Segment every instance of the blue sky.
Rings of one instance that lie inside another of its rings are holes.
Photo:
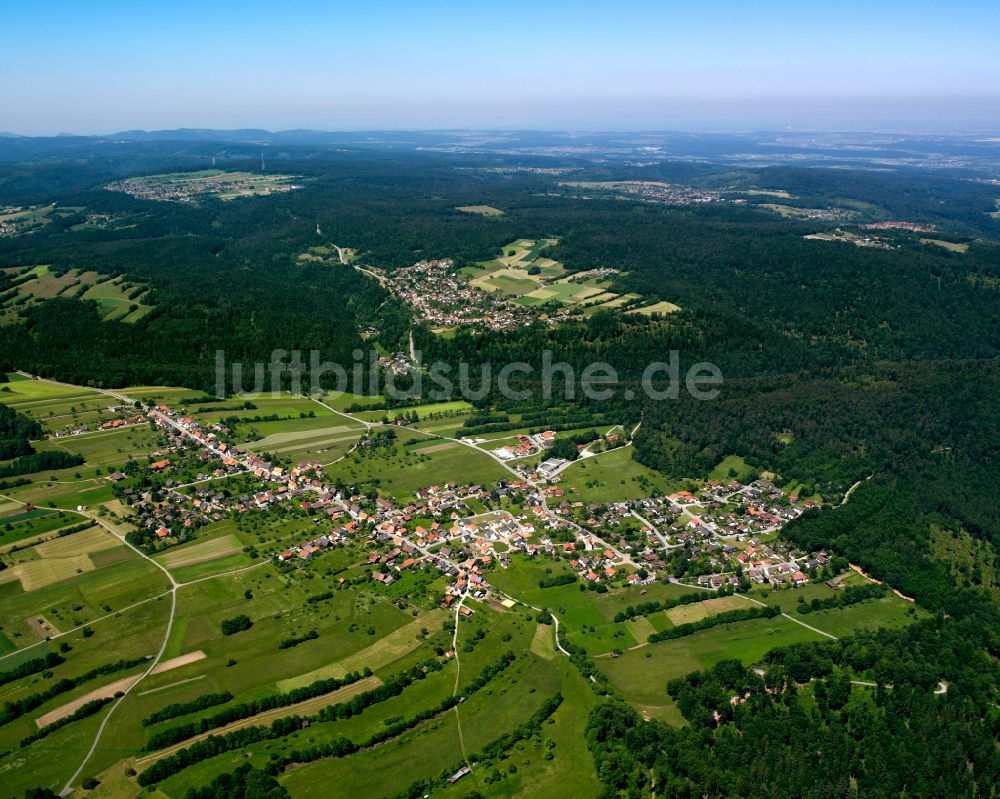
[[[48,0],[44,3],[7,3],[0,24],[0,129],[35,135],[64,131],[98,133],[132,128],[237,127],[345,129],[486,128],[686,129],[821,128],[1000,128],[1000,3],[975,0],[854,2],[725,0],[580,2],[439,2],[363,0],[348,3],[289,0],[285,2]]]

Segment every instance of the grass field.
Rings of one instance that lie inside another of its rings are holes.
[[[288,462],[300,462],[308,460],[316,460],[322,463],[329,463],[341,457],[354,447],[363,432],[361,424],[353,426],[348,422],[344,424],[320,427],[314,429],[294,430],[282,429],[278,432],[272,432],[265,437],[247,444],[247,449],[253,452],[266,453]],[[328,425],[340,417],[324,416],[311,420],[290,420],[290,426],[295,427],[299,425],[291,425],[291,421],[310,422],[317,422]],[[267,423],[269,430],[280,429],[282,423]],[[256,425],[255,430],[261,432]]]
[[[22,407],[29,407],[33,404],[47,400],[96,399],[103,398],[106,404],[110,404],[111,400],[97,392],[81,387],[63,385],[45,380],[24,378],[13,380],[4,384],[3,399],[4,404],[14,407],[20,411]]]
[[[902,626],[927,615],[925,611],[891,593],[879,599],[869,600],[842,608],[816,611],[806,614],[796,612],[800,599],[808,602],[815,598],[825,600],[839,595],[822,582],[809,584],[793,590],[769,591],[756,588],[749,594],[754,598],[767,604],[780,606],[784,612],[810,625],[839,637],[847,636],[856,631],[881,627],[893,628]],[[865,578],[851,572],[843,585],[860,584],[866,582]]]
[[[957,243],[939,239],[927,238],[920,238],[920,244],[932,244],[943,248],[949,251],[959,253],[966,253],[969,248],[969,243]]]
[[[169,569],[175,569],[214,560],[238,553],[242,550],[243,544],[235,534],[229,534],[206,541],[171,548],[157,556],[156,560]],[[244,558],[245,563],[250,563],[249,558]]]
[[[506,471],[489,456],[471,447],[452,448],[445,451],[429,451],[421,448],[442,442],[402,428],[393,447],[379,447],[366,454],[357,453],[327,468],[327,476],[331,481],[341,478],[343,482],[375,487],[381,494],[402,500],[412,496],[417,489],[444,482],[473,483],[492,485],[507,475]]]
[[[630,447],[623,447],[594,457],[578,461],[564,471],[560,485],[571,498],[589,502],[604,503],[629,499],[670,494],[677,488],[669,479],[632,459]]]
[[[673,625],[677,626],[695,622],[712,615],[732,610],[740,610],[749,608],[753,605],[746,599],[740,596],[729,596],[711,599],[687,605],[681,605],[670,609],[664,612]]]
[[[359,671],[366,667],[376,670],[393,663],[419,646],[421,642],[419,636],[421,629],[439,626],[447,615],[442,611],[431,611],[420,616],[405,626],[391,632],[372,645],[361,650],[342,660],[282,681],[277,684],[280,691],[287,691],[307,685],[318,680],[332,677],[340,678],[353,671]]]
[[[109,549],[121,547],[120,541],[101,527],[95,526],[88,529],[68,536],[57,538],[38,544],[34,548],[40,558],[60,558],[71,557],[78,554],[87,555]]]
[[[593,700],[585,697],[586,688],[578,676],[571,673],[565,660],[546,661],[523,656],[485,690],[474,695],[459,707],[463,735],[460,741],[455,713],[449,713],[363,755],[314,763],[287,773],[281,780],[294,796],[324,796],[319,785],[335,781],[349,795],[360,796],[392,794],[405,788],[417,777],[435,775],[461,762],[462,742],[471,753],[523,721],[548,697],[557,690],[567,691],[570,709],[577,702],[576,711],[555,718],[542,735],[554,737],[559,729],[577,730]],[[512,753],[510,763],[517,762],[519,776],[504,782],[502,795],[550,795],[565,796],[568,784],[590,796],[593,790],[586,785],[590,772],[586,765],[577,765],[578,774],[571,778],[569,769],[556,773],[556,765],[540,756],[546,750],[529,745]],[[465,780],[460,792],[448,795],[463,796],[473,789],[491,790],[484,781],[486,770]],[[588,762],[585,751],[578,746],[573,750]],[[569,751],[568,740],[560,736],[563,746]]]
[[[661,301],[644,307],[632,309],[626,312],[630,313],[646,315],[659,314],[667,314],[674,313],[681,310],[679,305],[666,301]]]
[[[505,215],[503,211],[494,207],[487,205],[471,205],[467,206],[460,206],[456,208],[456,210],[467,213],[476,214],[487,217],[496,217]]]
[[[596,661],[599,667],[630,703],[656,708],[670,704],[665,687],[669,680],[709,667],[722,660],[734,658],[748,664],[758,661],[770,649],[802,641],[825,640],[820,636],[782,617],[722,625],[682,637],[627,651],[617,658],[601,658]]]
[[[734,479],[743,482],[753,479],[757,475],[757,470],[747,464],[740,456],[731,455],[724,458],[708,475],[708,479],[726,484]]]
[[[0,505],[0,553],[13,545],[67,526],[80,523],[81,519],[78,515],[39,509],[24,512],[24,506],[19,503],[9,503],[10,509],[4,513]]]
[[[25,592],[31,592],[52,584],[57,584],[75,576],[94,569],[93,561],[86,555],[73,555],[65,557],[34,560],[20,563],[0,572],[0,584],[18,580]]]
[[[418,420],[424,421],[433,415],[440,415],[446,413],[462,414],[473,411],[473,406],[465,400],[455,400],[446,402],[430,403],[400,409],[361,411],[354,414],[357,418],[369,421],[378,421],[385,417],[392,419],[397,413],[417,414]]]
[[[25,486],[10,489],[7,493],[19,501],[42,506],[50,506],[62,509],[74,509],[78,506],[93,507],[109,502],[113,497],[111,485],[105,478],[85,477],[84,467],[34,475],[38,481]],[[82,480],[75,477],[77,472],[81,472]],[[95,474],[96,470],[91,469],[90,474]]]
[[[98,432],[38,442],[34,447],[39,451],[61,451],[78,454],[85,458],[88,465],[117,465],[124,464],[130,456],[143,456],[154,450],[158,434],[147,426],[138,426],[124,429]]]

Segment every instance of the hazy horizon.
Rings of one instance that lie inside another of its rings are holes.
[[[92,134],[178,128],[359,131],[370,130],[563,130],[643,131],[860,130],[980,132],[1000,129],[1000,60],[994,53],[1000,33],[1000,7],[976,0],[942,8],[925,0],[874,6],[851,0],[829,10],[778,0],[768,3],[717,2],[697,8],[634,0],[614,4],[554,2],[541,7],[519,1],[484,8],[455,3],[370,2],[362,6],[294,0],[275,8],[262,3],[149,2],[133,7],[107,2],[80,4],[58,0],[42,8],[10,7],[0,39],[0,65],[17,79],[5,86],[0,129],[21,135]]]

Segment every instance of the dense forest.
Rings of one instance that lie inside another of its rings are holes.
[[[17,413],[6,405],[0,404],[0,461],[24,455],[30,455],[33,451],[29,440],[42,438],[42,429],[39,423],[22,414]]]
[[[648,362],[654,353],[678,349],[693,360],[713,360],[732,374],[776,373],[886,359],[981,358],[997,355],[999,246],[978,240],[962,255],[901,236],[897,249],[879,250],[801,238],[817,227],[748,206],[720,203],[690,209],[613,199],[583,201],[560,192],[560,180],[546,174],[493,172],[499,157],[369,152],[329,160],[284,161],[282,171],[302,177],[304,189],[248,201],[201,200],[197,205],[139,200],[107,190],[92,165],[62,168],[80,174],[80,184],[49,197],[64,205],[124,218],[121,228],[71,231],[56,223],[28,236],[0,240],[0,267],[10,270],[39,263],[93,270],[151,286],[152,313],[133,325],[100,321],[95,306],[56,299],[23,311],[19,323],[0,327],[0,364],[97,384],[178,383],[202,389],[211,386],[215,351],[223,349],[231,360],[266,361],[273,349],[320,349],[325,359],[347,364],[350,352],[364,344],[355,331],[374,325],[387,349],[397,346],[408,330],[407,313],[371,280],[351,270],[296,259],[307,247],[332,241],[360,252],[364,262],[391,269],[424,258],[452,258],[459,265],[494,256],[502,244],[522,236],[556,236],[561,242],[549,253],[573,270],[610,265],[623,271],[615,288],[677,303],[683,310],[664,321],[617,317],[511,334],[464,335],[448,343],[424,331],[420,343],[430,354],[492,362],[535,358],[542,347],[550,347],[574,364],[596,356],[628,366]],[[916,219],[945,212],[932,200],[943,183],[952,187],[956,218],[984,205],[984,188],[958,180],[907,173],[892,180],[858,176],[869,202],[892,206],[901,179],[920,189],[907,195]],[[759,184],[796,183],[797,191],[846,192],[853,184],[835,170],[762,171]],[[619,168],[563,161],[573,178],[638,176],[660,179],[668,167]],[[0,167],[19,174],[27,196],[32,174],[42,189],[50,163]],[[455,206],[474,201],[499,206],[506,215],[490,218],[458,212]],[[0,296],[16,279],[17,271],[0,272]]]
[[[924,797],[993,796],[1000,779],[1000,757],[996,749],[1000,720],[993,704],[997,665],[955,631],[953,622],[939,619],[913,625],[904,630],[861,635],[830,644],[801,645],[771,653],[761,674],[734,661],[723,661],[710,670],[671,682],[668,689],[689,723],[680,730],[657,721],[645,721],[628,705],[613,703],[598,706],[591,714],[587,735],[605,797],[647,797],[654,788],[657,795],[676,797],[805,797],[812,799],[847,797]],[[864,676],[871,687],[852,687],[851,680]],[[945,693],[937,686],[944,680],[948,687]]]
[[[81,456],[63,451],[35,452],[30,440],[42,438],[43,432],[39,423],[0,403],[0,479],[33,473],[43,470],[64,468],[80,465],[85,461]]]

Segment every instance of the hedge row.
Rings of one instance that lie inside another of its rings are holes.
[[[65,658],[58,654],[50,652],[43,657],[32,659],[24,662],[12,670],[0,673],[0,686],[33,674],[53,668],[65,662]]]
[[[761,618],[773,618],[782,614],[780,607],[772,606],[729,611],[710,616],[695,622],[684,624],[650,635],[648,639],[649,643],[653,643],[683,637],[699,631],[728,623],[746,621]]]
[[[123,692],[119,692],[113,696],[90,701],[84,704],[73,713],[41,728],[20,741],[20,746],[25,747],[32,743],[45,737],[59,729],[71,723],[93,715],[109,703],[115,701]]]
[[[154,712],[142,720],[142,726],[147,726],[194,712],[229,702],[233,699],[233,695],[228,691],[216,693],[209,693],[203,694],[186,703],[174,703],[166,706]]]
[[[252,726],[239,729],[222,736],[212,735],[157,762],[138,776],[138,784],[143,787],[158,783],[190,766],[225,752],[242,749],[254,743],[284,737],[300,729],[306,720],[329,721],[351,717],[373,705],[398,695],[409,685],[443,667],[439,661],[430,661],[416,666],[392,678],[381,686],[358,695],[348,701],[324,708],[310,719],[294,716],[277,719],[269,726]],[[285,757],[269,763],[268,768],[274,774],[291,762],[308,762],[322,758],[341,757],[378,744],[407,730],[427,719],[457,704],[458,698],[450,697],[436,707],[422,712],[406,722],[401,722],[376,734],[361,744],[356,744],[342,736],[304,751],[294,751]],[[466,690],[466,695],[482,687],[514,660],[513,653],[508,652],[495,664],[486,668]]]
[[[96,677],[105,675],[128,669],[145,662],[146,657],[140,657],[127,660],[122,660],[97,667],[75,678],[63,678],[44,691],[13,702],[6,702],[0,712],[0,725],[5,724],[33,710],[58,695],[66,692]]]
[[[695,593],[686,594],[677,598],[660,601],[651,601],[627,607],[613,618],[615,622],[623,622],[639,616],[646,616],[664,610],[683,605],[692,604],[720,597],[728,596],[734,593],[735,589],[731,586],[724,586],[718,592],[702,590]]]
[[[352,672],[341,679],[333,678],[317,681],[308,686],[283,693],[271,695],[230,707],[219,713],[187,724],[162,730],[150,737],[145,747],[147,751],[153,751],[167,747],[192,737],[266,711],[287,706],[328,693],[355,682],[370,674],[368,669],[365,673]]]

